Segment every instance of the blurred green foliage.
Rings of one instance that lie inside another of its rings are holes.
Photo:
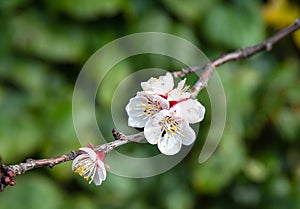
[[[158,31],[170,33],[191,41],[198,46],[212,59],[223,53],[260,42],[273,33],[275,28],[283,27],[299,14],[299,8],[293,0],[264,1],[214,0],[210,1],[200,0],[176,1],[168,0],[155,1],[123,0],[1,0],[0,5],[0,109],[0,154],[7,164],[17,163],[29,157],[40,158],[58,155],[79,147],[72,121],[72,93],[77,76],[86,60],[99,48],[110,41],[128,34],[145,31]],[[32,171],[17,178],[17,186],[7,188],[5,192],[0,194],[0,208],[37,208],[55,209],[62,208],[83,208],[87,209],[102,208],[173,208],[212,208],[260,208],[271,209],[300,208],[300,84],[299,39],[295,36],[284,39],[270,51],[246,60],[227,64],[217,68],[225,89],[228,107],[226,126],[220,145],[212,157],[204,164],[198,164],[197,160],[210,124],[209,112],[200,128],[200,135],[191,152],[181,163],[171,170],[159,176],[143,179],[130,179],[108,174],[108,179],[99,187],[89,185],[80,177],[72,173],[70,161],[51,170],[44,168]],[[114,90],[120,80],[136,70],[155,66],[167,69],[179,69],[183,67],[156,57],[135,57],[118,65],[113,75],[109,75],[98,96],[99,110],[99,124],[104,123],[106,135],[111,138],[110,131],[113,127],[110,114],[110,103]],[[157,147],[130,145],[120,148],[123,152],[143,153],[143,148],[153,151]],[[198,97],[209,109],[209,99],[204,91]],[[290,8],[295,8],[291,14],[286,15],[286,4]],[[285,7],[274,7],[275,2],[283,2]]]

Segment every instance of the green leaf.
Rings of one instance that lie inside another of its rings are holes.
[[[147,14],[140,17],[141,19],[141,21],[135,23],[138,23],[136,24],[133,32],[163,32],[167,33],[170,32],[171,28],[171,22],[169,17],[164,13],[158,10],[152,10],[147,12]]]
[[[40,57],[44,59],[53,61],[76,62],[80,61],[84,56],[85,52],[86,42],[85,35],[81,29],[68,25],[68,28],[64,25],[57,24],[53,26],[51,22],[43,20],[41,14],[34,12],[18,16],[13,18],[10,25],[10,31],[12,35],[11,39],[14,46],[22,51],[27,53],[29,52],[35,56]]]
[[[0,115],[0,152],[3,158],[12,160],[20,158],[23,160],[29,153],[33,153],[39,146],[41,142],[41,134],[38,122],[35,117],[28,112],[28,107],[26,103],[26,99],[25,95],[11,91],[6,91],[4,95],[5,99],[1,104],[1,109],[4,110]]]
[[[24,6],[27,2],[28,4],[29,0],[2,0],[4,1],[0,1],[0,11],[3,11],[1,12],[6,13],[8,11],[10,11],[16,9],[21,6]]]
[[[24,177],[20,177],[16,187],[12,188],[7,188],[5,192],[0,196],[1,208],[20,209],[20,208],[41,209],[39,208],[48,209],[57,209],[61,208],[61,204],[63,200],[61,192],[58,189],[53,182],[44,177],[38,176],[31,173],[31,175]]]
[[[199,20],[205,16],[203,15],[205,15],[210,12],[219,0],[202,1],[196,0],[188,0],[183,2],[180,0],[163,0],[163,2],[167,8],[171,10],[174,14],[180,18],[181,20],[189,22],[194,22]]]
[[[55,11],[61,11],[73,17],[80,19],[88,19],[95,18],[99,16],[111,16],[116,14],[123,6],[127,4],[127,1],[119,0],[100,0],[102,1],[96,0],[47,0],[47,3],[50,8]]]
[[[300,133],[300,119],[299,115],[295,114],[294,110],[290,108],[286,108],[286,107],[279,111],[275,119],[277,121],[275,121],[278,128],[279,133],[281,134],[283,139],[289,140],[293,140],[295,141],[299,139],[298,137]]]
[[[222,139],[217,149],[208,161],[203,164],[197,166],[194,170],[192,178],[195,189],[202,193],[213,194],[218,193],[233,180],[234,176],[240,171],[244,163],[245,159],[245,148],[239,138],[239,136],[235,130],[234,124],[227,123]]]
[[[243,3],[231,5],[231,8],[226,5],[219,5],[213,9],[211,11],[207,16],[204,23],[204,32],[209,40],[214,44],[225,46],[231,49],[239,48],[244,47],[258,43],[263,40],[264,36],[264,27],[262,19],[258,14],[260,13],[260,8],[259,4],[255,1],[243,1]]]

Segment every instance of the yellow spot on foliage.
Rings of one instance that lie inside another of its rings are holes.
[[[264,20],[266,24],[273,27],[277,29],[281,29],[291,24],[296,20],[294,19],[300,18],[300,6],[297,5],[288,0],[270,0],[269,3],[264,6],[263,10],[263,14]],[[300,48],[300,31],[298,31],[293,34],[293,38],[298,48]]]

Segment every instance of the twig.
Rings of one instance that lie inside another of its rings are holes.
[[[51,168],[58,164],[68,161],[73,160],[77,155],[81,153],[81,151],[71,151],[70,153],[66,154],[56,157],[52,158],[35,160],[33,159],[27,159],[25,163],[21,163],[13,165],[5,165],[1,163],[0,169],[1,173],[0,191],[4,190],[6,186],[10,185],[12,186],[16,184],[16,182],[14,178],[15,176],[20,175],[26,172],[35,168],[43,167],[48,166]]]
[[[126,135],[119,131],[115,129],[114,128],[112,132],[115,139],[115,141],[109,142],[108,143],[96,146],[95,149],[97,151],[102,151],[106,153],[108,153],[115,148],[131,142],[135,142],[137,143],[141,142],[144,138],[144,133],[142,132],[140,132],[136,134],[126,136]]]
[[[291,34],[300,28],[300,19],[296,19],[293,24],[286,28],[278,32],[270,38],[259,44],[241,49],[227,54],[225,54],[216,59],[212,61],[212,66],[217,67],[230,61],[234,61],[244,59],[254,55],[264,50],[269,51],[271,50],[274,44],[275,44],[282,39]]]
[[[266,50],[268,51],[272,49],[273,45],[277,43],[278,41],[291,34],[300,28],[300,21],[298,18],[292,25],[282,30],[263,42],[254,46],[244,48],[221,56],[211,62],[207,63],[203,65],[186,68],[182,69],[181,71],[173,72],[173,77],[182,77],[188,74],[201,70],[203,71],[199,77],[199,79],[191,90],[192,95],[193,97],[197,96],[200,91],[207,86],[208,81],[215,70],[215,67],[222,65],[228,62],[233,61],[244,59],[256,54],[261,51]],[[22,174],[30,170],[41,167],[53,167],[64,162],[72,160],[77,156],[83,152],[81,151],[71,151],[70,153],[59,156],[52,158],[35,160],[33,159],[28,159],[25,163],[21,163],[13,165],[3,165],[0,158],[0,170],[1,174],[0,185],[0,191],[4,190],[6,186],[10,185],[12,186],[16,184],[14,177]],[[127,144],[131,142],[141,142],[144,138],[143,132],[127,136],[114,128],[113,133],[115,140],[95,147],[95,151],[101,151],[107,153],[111,151],[117,147]]]
[[[193,73],[200,70],[203,70],[203,73],[201,73],[197,82],[191,90],[191,92],[194,97],[197,96],[199,92],[207,86],[208,81],[215,70],[215,68],[226,63],[231,61],[235,61],[247,58],[256,54],[264,50],[269,51],[272,49],[273,45],[282,39],[291,34],[300,28],[300,19],[296,19],[293,24],[286,28],[285,28],[263,42],[256,45],[244,48],[222,55],[211,62],[198,66],[191,67],[185,68],[180,71],[173,72],[173,77],[182,77],[190,73]]]
[[[47,167],[53,168],[54,166],[64,162],[72,160],[78,155],[82,152],[79,151],[71,151],[70,153],[55,157],[51,158],[34,160],[35,159],[27,159],[25,163],[21,163],[14,165],[7,166],[9,170],[13,171],[15,175],[20,175],[26,172],[35,168],[44,167],[49,166]]]
[[[34,160],[36,159],[27,159],[26,162],[13,165],[3,165],[0,158],[0,165],[1,176],[0,187],[0,191],[3,191],[5,187],[9,185],[13,187],[16,183],[14,177],[22,174],[33,169],[41,167],[48,167],[52,168],[57,165],[75,159],[78,155],[84,153],[79,150],[77,151],[71,151],[70,153],[59,156],[52,158],[40,159]],[[127,144],[131,142],[139,142],[143,140],[144,136],[143,132],[139,132],[139,133],[127,136],[115,129],[113,129],[113,134],[115,141],[110,142],[95,147],[95,150],[105,152],[106,154],[108,153],[117,147]]]

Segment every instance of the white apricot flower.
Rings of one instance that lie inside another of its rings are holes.
[[[148,120],[152,116],[161,110],[165,109],[169,109],[169,102],[166,98],[168,93],[173,89],[174,85],[173,77],[169,72],[165,76],[161,76],[158,78],[151,78],[146,82],[142,82],[141,84],[143,91],[137,93],[135,97],[130,100],[126,107],[126,110],[129,117],[128,120],[128,125],[132,127],[143,128]]]
[[[193,129],[188,125],[202,121],[205,113],[205,109],[197,99],[191,99],[191,94],[187,91],[189,87],[185,85],[186,78],[179,82],[177,87],[175,89],[172,74],[168,73],[164,76],[160,76],[159,78],[151,78],[146,82],[142,82],[141,84],[143,91],[137,93],[135,97],[131,99],[126,107],[126,110],[129,117],[128,122],[129,126],[141,128],[144,127],[144,134],[147,141],[151,144],[157,144],[160,151],[164,154],[169,155],[173,155],[179,152],[182,145],[189,145],[193,143],[196,137]]]
[[[158,112],[163,109],[169,109],[169,102],[164,98],[160,96],[155,94],[151,94],[144,91],[140,92],[138,92],[136,96],[133,98],[131,98],[126,108],[127,113],[129,116],[128,120],[128,124],[129,126],[141,128],[144,127],[149,118]]]
[[[183,143],[185,145],[189,145],[194,142],[196,137],[193,129],[189,125],[187,121],[180,117],[177,117],[173,111],[173,113],[167,110],[163,110],[155,115],[154,117],[150,119],[148,123],[145,125],[144,132],[145,137],[147,141],[151,144],[157,144],[160,151],[164,154],[169,155],[173,155],[179,152]]]
[[[188,100],[177,104],[169,110],[163,110],[153,116],[149,120],[146,124],[144,130],[144,134],[147,141],[151,144],[157,144],[159,149],[163,154],[170,155],[174,155],[180,151],[182,145],[191,145],[195,141],[196,137],[194,130],[188,125],[190,124],[200,122],[204,117],[205,109],[198,101],[194,100]]]
[[[106,166],[104,163],[105,153],[99,151],[95,151],[92,145],[89,145],[89,147],[80,148],[80,150],[85,152],[85,153],[78,155],[74,160],[72,164],[72,170],[76,173],[77,173],[90,183],[93,181],[96,185],[101,185],[102,181],[106,180]]]

